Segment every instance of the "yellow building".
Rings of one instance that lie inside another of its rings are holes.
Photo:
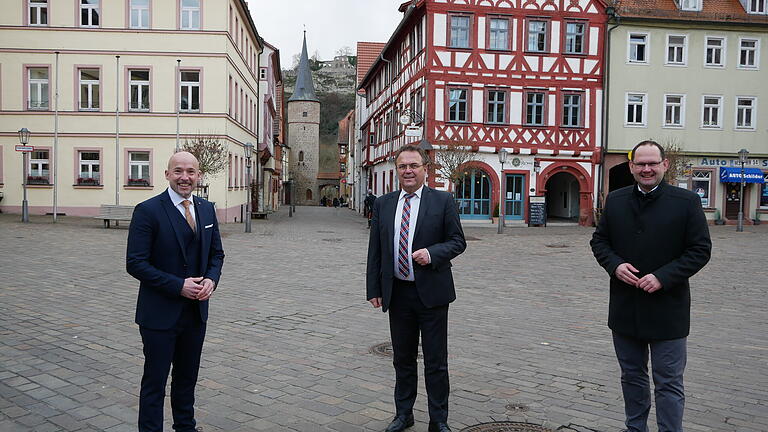
[[[29,145],[34,146],[27,165],[29,214],[52,213],[54,202],[60,214],[82,216],[97,215],[100,204],[134,205],[166,189],[165,164],[177,147],[197,137],[212,137],[226,147],[227,166],[220,174],[203,179],[208,191],[200,192],[216,203],[220,222],[242,221],[247,193],[245,143],[256,143],[259,132],[259,58],[263,47],[244,0],[187,0],[169,1],[147,0],[81,0],[75,1],[27,0],[5,3],[0,20],[0,183],[3,196],[0,207],[6,213],[21,213],[23,169],[22,154],[14,150],[19,141],[17,131],[24,127],[31,131]]]

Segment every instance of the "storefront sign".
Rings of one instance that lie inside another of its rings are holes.
[[[740,183],[742,178],[741,175],[742,168],[736,168],[720,167],[720,179],[721,183]],[[759,168],[744,168],[744,183],[764,183],[764,174]]]
[[[740,167],[741,165],[738,159],[731,159],[709,158],[704,157],[699,160],[699,166],[706,167],[712,166],[723,167]],[[768,168],[768,159],[749,159],[745,164],[745,166],[757,167],[761,167]]]

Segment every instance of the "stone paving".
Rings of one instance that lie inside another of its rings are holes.
[[[244,234],[242,224],[222,226],[226,255],[223,277],[213,300],[197,396],[197,419],[206,431],[382,431],[393,415],[391,359],[371,354],[369,347],[389,340],[387,317],[365,303],[364,276],[367,236],[364,219],[348,209],[298,207],[295,217],[289,218],[285,209],[266,221],[254,220],[252,234]],[[587,243],[593,230],[581,227],[509,228],[500,236],[491,224],[467,226],[468,250],[453,263],[459,299],[450,307],[449,366],[451,377],[450,421],[454,431],[482,422],[503,421],[527,422],[556,430],[613,432],[622,429],[623,412],[617,367],[607,327],[607,277],[592,257]],[[103,229],[100,220],[63,217],[55,225],[47,218],[33,216],[31,224],[19,224],[17,215],[0,214],[0,431],[135,431],[142,358],[138,328],[133,322],[137,283],[123,269],[127,228]],[[768,226],[747,226],[742,234],[733,227],[712,227],[714,247],[712,263],[693,279],[693,323],[686,380],[686,431],[768,431],[768,315],[765,310],[768,273],[762,256],[768,248]],[[415,432],[427,431],[426,402],[422,385],[417,403]]]

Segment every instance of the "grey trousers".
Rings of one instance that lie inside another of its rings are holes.
[[[626,425],[629,432],[648,432],[647,421],[651,404],[648,370],[648,357],[650,352],[656,409],[656,418],[659,432],[683,432],[682,423],[685,400],[683,381],[683,376],[687,358],[686,349],[686,338],[652,341],[636,339],[613,332],[614,347],[621,370],[621,384],[625,403]]]

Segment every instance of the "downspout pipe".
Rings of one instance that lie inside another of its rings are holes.
[[[606,11],[609,17],[608,23],[612,20],[616,23],[606,30],[604,49],[604,56],[605,62],[603,78],[602,124],[603,128],[602,133],[602,147],[600,155],[600,166],[598,182],[598,188],[597,207],[604,207],[603,199],[604,191],[605,165],[605,158],[608,147],[609,115],[609,90],[610,62],[611,32],[620,25],[620,17],[616,12],[615,7],[609,7]]]

